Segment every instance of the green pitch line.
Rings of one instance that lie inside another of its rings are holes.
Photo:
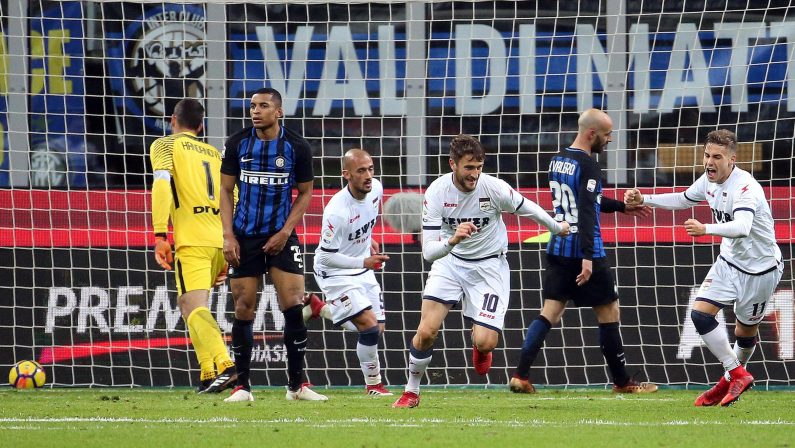
[[[589,389],[572,390],[544,389],[533,395],[520,395],[501,390],[445,389],[431,388],[423,390],[420,407],[413,409],[392,409],[391,404],[397,397],[368,397],[358,388],[332,388],[327,391],[329,402],[287,402],[281,388],[255,388],[256,402],[223,403],[224,395],[198,395],[188,389],[67,389],[22,391],[0,390],[0,446],[47,446],[70,447],[108,446],[111,440],[114,447],[181,446],[365,447],[422,446],[443,447],[494,446],[616,446],[618,439],[622,446],[692,446],[695,439],[699,447],[756,446],[791,446],[795,429],[795,415],[791,411],[795,391],[749,391],[731,408],[695,408],[692,403],[699,391],[665,390],[649,395],[616,395],[603,390]]]

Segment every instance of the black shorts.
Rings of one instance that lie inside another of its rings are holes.
[[[608,259],[602,258],[593,260],[593,272],[588,282],[581,286],[577,286],[576,278],[582,270],[582,259],[557,256],[546,254],[546,265],[543,277],[543,298],[565,302],[572,300],[576,307],[591,307],[610,303],[618,299],[617,290]]]
[[[236,268],[230,267],[228,277],[237,278],[259,276],[265,274],[271,267],[275,267],[286,272],[304,275],[303,253],[296,234],[294,231],[287,240],[282,251],[276,255],[268,255],[261,249],[272,235],[244,236],[235,236],[240,246],[240,265]]]

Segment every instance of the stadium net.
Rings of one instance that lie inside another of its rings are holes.
[[[316,178],[314,199],[299,231],[310,267],[324,205],[342,185],[338,158],[349,147],[363,147],[375,156],[377,173],[386,187],[386,215],[375,234],[392,258],[381,275],[387,319],[382,363],[388,384],[404,384],[408,342],[418,324],[423,282],[430,266],[421,259],[413,196],[447,170],[449,139],[462,132],[478,136],[488,151],[486,168],[550,211],[545,169],[552,154],[575,139],[577,114],[592,106],[608,111],[614,122],[613,142],[600,158],[607,196],[621,198],[624,189],[637,186],[646,192],[681,191],[700,175],[700,144],[711,129],[728,128],[739,136],[738,161],[764,185],[787,268],[760,327],[761,343],[749,366],[760,385],[793,385],[793,292],[792,288],[793,140],[795,117],[795,12],[787,1],[747,2],[580,1],[342,2],[247,3],[218,1],[206,3],[0,0],[0,357],[0,368],[22,359],[40,360],[55,386],[194,386],[199,374],[177,306],[173,274],[163,272],[153,260],[150,215],[148,145],[168,132],[173,105],[184,97],[202,98],[207,108],[206,140],[220,148],[225,137],[247,125],[247,99],[258,87],[276,87],[284,96],[285,125],[303,134],[312,145]],[[709,384],[721,370],[690,324],[688,311],[696,290],[718,252],[717,239],[687,237],[681,225],[688,216],[711,222],[708,206],[682,212],[656,211],[652,219],[603,215],[603,232],[621,295],[622,332],[629,369],[663,385]],[[531,221],[508,216],[513,297],[490,375],[479,377],[471,367],[469,330],[457,308],[450,313],[438,338],[427,382],[439,385],[505,385],[519,354],[525,328],[539,313],[543,244],[548,236]],[[610,382],[599,347],[597,322],[589,309],[570,309],[549,337],[530,375],[535,383],[561,386],[604,385]],[[318,385],[355,385],[364,383],[355,354],[356,335],[331,328],[330,322],[309,322],[308,379]],[[266,285],[258,305],[252,379],[255,385],[285,385],[282,319],[271,287]],[[212,293],[211,309],[228,338],[233,308],[226,286]],[[720,319],[731,333],[734,318],[729,309]],[[309,274],[307,289],[317,290]]]

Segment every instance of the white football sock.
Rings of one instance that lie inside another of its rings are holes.
[[[756,344],[748,348],[739,347],[736,341],[735,341],[733,349],[734,352],[738,358],[738,359],[743,366],[747,365],[748,362],[752,356],[756,348]]]
[[[419,359],[410,354],[409,357],[408,376],[408,380],[404,390],[407,392],[412,392],[418,394],[422,377],[431,361],[432,356],[428,356],[427,358]]]
[[[356,351],[365,380],[367,385],[375,385],[381,383],[380,367],[377,348],[377,345],[372,345],[370,346],[357,343],[357,347]]]
[[[724,329],[720,327],[713,328],[713,330],[706,334],[701,335],[702,340],[703,340],[712,354],[720,361],[727,372],[739,366],[740,366],[740,361],[730,345],[728,337]]]
[[[756,344],[749,348],[739,347],[736,341],[735,341],[733,349],[734,352],[738,358],[739,362],[745,367],[755,351],[756,347]],[[730,381],[731,379],[730,375],[727,370],[724,374],[724,378]]]

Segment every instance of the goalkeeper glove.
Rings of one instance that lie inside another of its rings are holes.
[[[164,235],[156,235],[155,240],[155,258],[158,264],[162,267],[167,270],[172,270],[172,267],[169,263],[173,262],[173,258],[171,246]]]
[[[224,263],[224,265],[222,269],[217,276],[214,283],[215,286],[219,286],[224,284],[227,279],[228,271],[228,263]]]

